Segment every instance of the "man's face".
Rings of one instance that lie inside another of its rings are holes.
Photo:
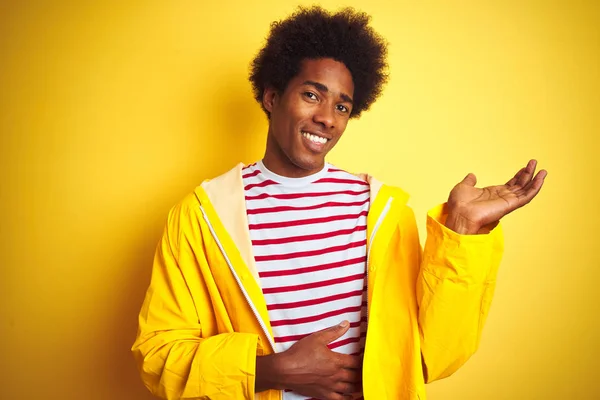
[[[278,93],[273,89],[267,88],[263,96],[263,104],[270,113],[270,122],[264,163],[272,172],[289,177],[302,177],[318,172],[323,168],[326,154],[333,148],[345,130],[352,108],[352,100],[354,86],[351,74],[344,64],[331,59],[304,60],[298,75],[291,79],[283,93]]]

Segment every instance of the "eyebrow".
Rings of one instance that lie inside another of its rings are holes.
[[[309,85],[313,86],[319,90],[323,92],[329,92],[329,90],[327,86],[321,83],[313,81],[308,80],[303,83],[305,85]],[[348,95],[344,93],[340,93],[340,97],[346,102],[353,104],[353,102],[352,98]]]

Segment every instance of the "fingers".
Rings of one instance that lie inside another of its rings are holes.
[[[521,206],[529,203],[539,192],[542,186],[547,175],[547,170],[540,170],[532,181],[524,188],[516,193],[521,201]]]
[[[342,372],[341,381],[344,382],[355,384],[360,386],[360,384],[362,380],[362,369],[343,369]]]
[[[472,173],[470,173],[460,182],[474,187],[477,182],[476,176]]]
[[[534,175],[537,164],[537,160],[531,159],[525,167],[520,169],[515,175],[512,179],[507,182],[506,185],[513,190],[519,191],[523,189],[527,191],[534,185],[534,180],[537,179],[541,179],[542,181],[537,181],[535,184],[537,189],[539,190],[541,183],[543,183],[543,178],[545,177],[546,172],[540,176],[539,172],[535,177],[535,179],[532,179]]]
[[[339,338],[345,334],[349,330],[350,325],[348,321],[343,321],[339,324],[314,333],[313,335],[318,335],[319,339],[323,341],[323,343],[328,344]]]
[[[356,383],[338,382],[333,386],[333,390],[339,394],[343,394],[351,397],[352,399],[353,394],[358,393],[360,393],[361,389],[361,385]]]
[[[547,175],[547,171],[545,170],[540,170],[533,180],[533,184],[532,187],[538,191],[540,190],[542,186]]]
[[[353,398],[353,396],[348,394],[344,394],[338,393],[333,392],[326,397],[325,400],[352,400]]]
[[[520,174],[516,182],[516,185],[523,187],[525,187],[531,180],[536,168],[537,162],[537,161],[533,159],[529,161],[527,165]]]
[[[343,354],[339,354],[339,363],[340,367],[350,370],[360,370],[362,367],[362,363],[363,361],[361,356],[356,356]]]
[[[515,185],[523,172],[524,172],[525,168],[522,168],[515,174],[516,175],[505,184],[510,187]]]
[[[362,370],[356,370],[342,369],[336,379],[337,381],[333,387],[333,391],[343,394],[350,395],[362,392]]]

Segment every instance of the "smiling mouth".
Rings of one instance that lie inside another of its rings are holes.
[[[329,139],[312,134],[308,132],[303,131],[301,132],[302,136],[303,136],[312,142],[318,144],[323,144],[327,143]]]

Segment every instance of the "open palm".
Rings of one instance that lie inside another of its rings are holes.
[[[541,170],[534,176],[537,160],[530,160],[526,166],[518,171],[506,184],[481,188],[475,188],[476,178],[474,174],[469,174],[451,190],[448,201],[449,207],[471,226],[476,226],[480,227],[496,221],[511,212],[529,203],[539,192],[547,174],[546,170]]]

